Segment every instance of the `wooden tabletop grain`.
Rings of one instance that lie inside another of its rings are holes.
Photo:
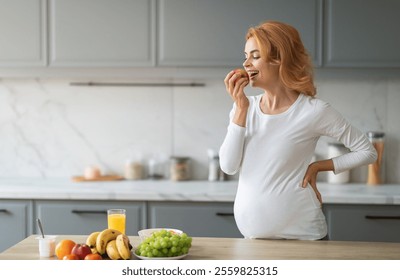
[[[188,260],[324,260],[328,259],[335,260],[389,260],[391,259],[400,260],[400,243],[366,242],[322,241],[275,240],[260,240],[236,238],[216,238],[194,237],[192,243],[188,256],[184,258]],[[37,235],[32,235],[1,253],[0,259],[15,260],[25,260],[56,259],[56,257],[48,258],[42,258],[39,256]],[[69,239],[73,240],[77,243],[84,243],[87,237],[86,235],[58,235],[56,241],[57,242],[63,239]],[[129,236],[134,249],[140,242],[139,236]],[[137,259],[134,255],[131,259]]]

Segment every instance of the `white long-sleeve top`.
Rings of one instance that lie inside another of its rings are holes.
[[[365,135],[347,121],[334,109],[327,103],[315,98],[300,94],[296,101],[283,113],[272,115],[264,114],[259,106],[262,95],[248,97],[250,104],[247,115],[246,127],[242,127],[232,122],[236,107],[235,103],[230,114],[230,120],[225,138],[219,152],[221,169],[228,174],[234,174],[240,172],[237,192],[234,205],[234,214],[237,225],[244,237],[249,238],[291,239],[314,240],[323,238],[327,233],[326,221],[315,193],[311,186],[302,189],[302,182],[320,136],[329,136],[341,142],[350,149],[349,153],[333,158],[334,170],[336,174],[355,167],[371,163],[376,160],[376,151]]]

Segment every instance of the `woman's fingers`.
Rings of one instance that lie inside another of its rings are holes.
[[[310,184],[314,191],[321,205],[322,205],[322,197],[317,187],[315,182],[311,183]]]
[[[302,188],[303,186],[303,188],[307,187],[308,183],[311,186],[315,193],[321,205],[322,205],[322,197],[317,187],[316,182],[316,174],[311,175],[310,167],[309,167],[303,180]]]
[[[227,92],[231,94],[231,92],[232,92],[235,79],[232,79],[235,74],[235,73],[236,72],[232,71],[228,73],[224,80],[224,81],[226,88]]]

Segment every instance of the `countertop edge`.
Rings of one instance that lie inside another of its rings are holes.
[[[29,178],[2,178],[0,182],[0,199],[5,200],[80,200],[137,201],[214,202],[234,202],[237,189],[238,181],[209,182],[200,180],[175,182],[164,180],[119,181],[107,182],[91,182],[77,183],[64,178],[49,179]],[[360,183],[344,184],[330,184],[318,181],[317,185],[322,196],[324,204],[357,204],[400,205],[400,184],[391,184],[376,186],[369,186]]]

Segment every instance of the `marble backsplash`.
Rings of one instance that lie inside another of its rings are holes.
[[[146,165],[148,158],[157,157],[167,160],[171,156],[187,156],[191,158],[192,179],[206,180],[208,175],[207,148],[218,149],[225,135],[229,112],[232,106],[232,101],[225,91],[223,79],[207,79],[204,87],[83,87],[71,86],[68,79],[13,79],[0,79],[0,177],[68,177],[82,174],[87,165],[98,165],[104,173],[123,174],[126,158],[141,157]],[[400,183],[400,79],[386,78],[367,79],[361,78],[330,78],[324,77],[316,80],[318,97],[329,102],[353,124],[363,131],[378,130],[386,132],[385,175],[387,183]],[[366,178],[366,166],[351,171],[351,182],[364,182]],[[317,158],[327,157],[327,143],[330,139],[321,138],[316,151]],[[260,92],[253,89],[248,92],[253,95]],[[325,181],[324,174],[320,174],[320,180]]]

